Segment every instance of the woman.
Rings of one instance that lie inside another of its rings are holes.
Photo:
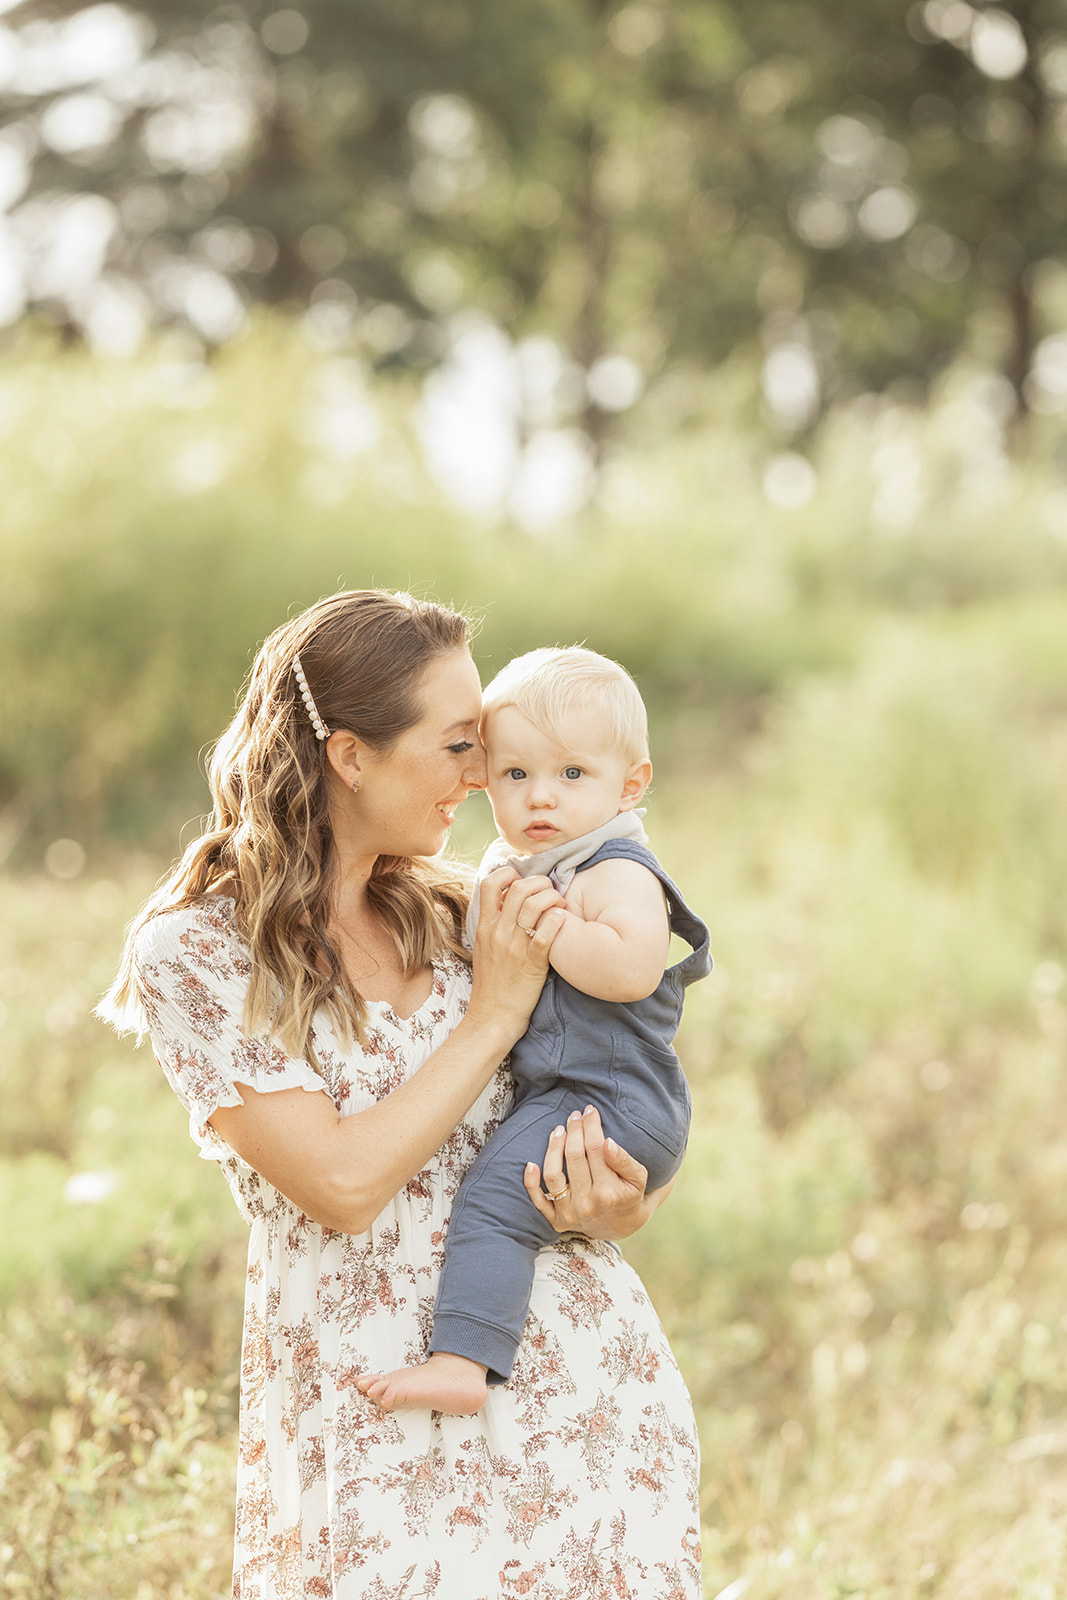
[[[484,784],[479,685],[462,617],[406,596],[360,590],[327,598],[275,632],[259,653],[244,702],[212,758],[213,829],[191,847],[135,925],[106,1012],[119,1026],[146,1028],[204,1157],[219,1162],[251,1231],[244,1331],[234,1593],[242,1600],[393,1600],[628,1595],[637,1600],[685,1600],[700,1593],[695,1437],[688,1397],[646,1295],[608,1240],[635,1232],[655,1207],[638,1164],[603,1140],[595,1112],[577,1113],[553,1137],[529,1195],[565,1238],[541,1255],[529,1319],[513,1377],[474,1419],[416,1411],[386,1414],[357,1391],[359,1374],[423,1359],[451,1202],[466,1168],[509,1106],[506,1053],[527,1026],[560,917],[555,890],[504,871],[483,886],[473,974],[461,942],[466,895],[454,873],[435,861],[461,800]]]

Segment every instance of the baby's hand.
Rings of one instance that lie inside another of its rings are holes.
[[[566,902],[549,877],[539,874],[522,876],[511,866],[502,866],[486,876],[481,886],[482,906],[492,902],[498,909],[503,906],[508,890],[517,885],[521,885],[520,898],[535,897],[532,906],[536,913],[534,921],[547,910],[566,909]]]
[[[537,874],[529,874],[522,880],[526,883],[532,885],[539,891],[551,890],[556,896],[556,900],[561,907],[565,905],[564,897],[560,894],[548,876]]]
[[[488,910],[511,921],[512,917],[522,932],[530,936],[536,931],[546,932],[545,914],[565,910],[565,901],[547,876],[541,875],[522,877],[512,867],[504,866],[487,875],[481,886],[479,931],[482,927],[482,921]],[[549,917],[554,935],[562,924],[560,917]]]
[[[548,876],[541,874],[530,874],[518,880],[524,887],[524,891],[534,895],[538,918],[546,911],[566,910],[566,902]]]

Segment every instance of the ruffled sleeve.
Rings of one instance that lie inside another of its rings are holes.
[[[246,946],[231,926],[232,902],[221,895],[189,908],[164,913],[148,921],[135,937],[135,978],[146,1015],[153,1049],[165,1075],[190,1117],[190,1131],[206,1158],[220,1160],[232,1153],[207,1122],[216,1108],[243,1104],[239,1083],[262,1093],[296,1088],[325,1092],[325,1082],[306,1060],[289,1057],[275,1041],[245,1035],[241,1022],[250,969]]]

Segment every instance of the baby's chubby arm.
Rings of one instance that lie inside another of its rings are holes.
[[[549,952],[551,966],[572,986],[596,998],[616,1002],[632,1002],[649,996],[660,982],[669,957],[670,930],[666,901],[659,879],[643,865],[631,860],[617,858],[604,861],[577,875],[568,892],[566,916]]]

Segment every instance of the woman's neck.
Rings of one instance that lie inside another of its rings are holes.
[[[408,1017],[416,1012],[429,996],[434,978],[429,965],[410,972],[404,962],[394,933],[368,901],[367,888],[377,857],[356,856],[339,860],[337,882],[331,896],[329,931],[352,987],[368,1002],[386,1002],[399,1017]]]
[[[378,858],[377,852],[368,850],[344,804],[336,804],[331,796],[331,828],[334,851],[333,880],[331,898],[335,912],[344,917],[360,914],[366,905],[366,890]]]
[[[347,852],[339,845],[337,855],[331,903],[332,914],[342,921],[351,924],[361,919],[367,912],[367,887],[372,876],[377,856]]]

